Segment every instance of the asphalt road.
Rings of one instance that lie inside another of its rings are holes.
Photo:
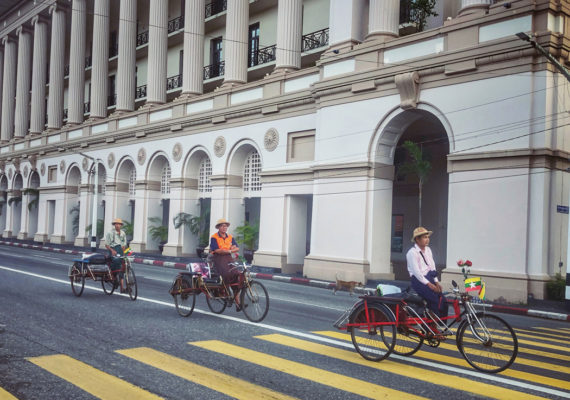
[[[261,281],[269,290],[270,306],[267,318],[261,323],[252,323],[232,307],[219,316],[209,312],[203,297],[199,295],[195,312],[188,318],[179,317],[168,290],[177,270],[134,264],[140,297],[134,302],[125,295],[104,295],[99,282],[88,281],[82,297],[74,297],[66,274],[74,256],[0,246],[0,398],[34,399],[151,398],[180,399],[269,398],[336,399],[378,398],[496,398],[513,399],[536,398],[570,398],[570,323],[501,314],[516,329],[521,349],[515,364],[507,371],[494,375],[477,372],[464,362],[451,339],[436,349],[424,346],[420,352],[409,358],[395,356],[378,363],[366,361],[356,353],[350,341],[331,326],[334,320],[357,300],[344,291],[334,296],[330,290],[270,281]]]

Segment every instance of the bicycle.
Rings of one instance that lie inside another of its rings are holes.
[[[269,298],[267,290],[262,283],[252,280],[249,269],[250,267],[244,262],[235,262],[228,264],[239,272],[237,282],[227,285],[219,274],[214,271],[210,262],[204,263],[188,264],[189,271],[180,272],[174,279],[169,292],[173,296],[177,312],[184,317],[190,316],[194,309],[197,295],[204,293],[208,307],[213,313],[220,314],[228,307],[232,306],[234,302],[234,289],[240,289],[240,307],[247,319],[253,322],[260,322],[266,317],[269,307]]]
[[[433,349],[455,333],[450,328],[458,322],[456,333],[456,344],[460,353],[473,368],[487,373],[498,373],[510,367],[518,355],[518,342],[515,332],[509,324],[498,316],[474,309],[470,295],[464,291],[460,293],[456,282],[452,280],[453,294],[445,299],[453,307],[453,315],[440,318],[428,309],[424,300],[416,294],[404,293],[399,297],[395,295],[381,296],[360,296],[361,300],[340,316],[334,324],[336,328],[350,332],[353,345],[359,354],[367,360],[380,361],[388,357],[392,352],[402,356],[410,356],[417,352],[425,341]]]
[[[110,267],[113,258],[97,253],[83,253],[82,258],[73,260],[73,264],[69,267],[68,275],[70,279],[72,291],[75,296],[80,297],[83,292],[86,278],[90,278],[94,281],[101,281],[102,287],[105,294],[111,295],[119,285],[119,274],[124,272],[124,280],[126,287],[126,291],[132,301],[136,300],[138,294],[138,290],[135,273],[130,261],[130,256],[120,256],[121,261],[121,269],[113,272]]]

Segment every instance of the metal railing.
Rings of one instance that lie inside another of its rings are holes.
[[[276,57],[276,45],[268,46],[257,50],[249,54],[249,61],[248,66],[251,67],[258,65],[267,63],[273,61],[275,61]]]
[[[227,0],[214,0],[209,3],[205,5],[205,18],[208,18],[224,11],[227,10]]]
[[[148,43],[149,37],[149,30],[142,32],[137,35],[136,44],[137,47],[141,46]]]
[[[211,79],[216,77],[223,76],[225,72],[225,61],[221,61],[220,63],[214,64],[209,65],[204,67],[203,78],[205,80]]]
[[[178,75],[177,75],[170,77],[167,78],[167,90],[170,90],[178,88],[182,86],[182,74]]]
[[[323,47],[327,46],[329,42],[329,27],[321,30],[307,34],[302,36],[302,52],[304,52]]]
[[[68,110],[67,108],[63,110],[63,120],[67,120],[68,118]]]
[[[141,85],[136,88],[135,95],[135,99],[139,99],[144,98],[147,96],[147,85]]]
[[[88,68],[92,66],[92,57],[93,56],[89,55],[85,57],[85,68]]]
[[[107,107],[112,107],[116,105],[116,94],[112,94],[107,96]]]
[[[118,55],[118,44],[116,43],[114,43],[109,45],[109,58],[112,58]]]
[[[89,114],[90,112],[90,102],[84,102],[83,107],[83,113],[85,114]]]
[[[184,16],[182,15],[169,21],[168,22],[168,33],[171,33],[179,30],[184,28]]]

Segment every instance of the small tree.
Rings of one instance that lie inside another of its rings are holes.
[[[124,220],[123,221],[123,225],[122,229],[125,233],[128,241],[132,240],[132,239],[134,232],[134,228],[133,224],[128,221]]]
[[[148,219],[150,223],[157,224],[155,225],[149,226],[149,233],[152,238],[160,243],[166,242],[168,238],[168,227],[163,225],[162,224],[162,219],[158,217],[153,217]]]
[[[425,27],[426,21],[428,17],[433,16],[439,16],[434,10],[436,4],[436,0],[410,0],[410,16],[411,22],[415,23],[418,31],[422,31]]]
[[[431,164],[424,156],[422,149],[416,144],[408,140],[403,143],[403,146],[406,150],[409,157],[404,164],[399,167],[398,171],[398,175],[404,176],[410,174],[415,176],[418,178],[419,198],[419,226],[422,226],[422,191],[423,185],[426,181],[428,176],[431,171]]]
[[[235,228],[236,236],[236,242],[241,245],[242,244],[245,246],[244,250],[249,250],[253,251],[256,245],[258,239],[259,233],[259,223],[252,225],[247,222],[243,225],[239,226]]]
[[[200,246],[206,246],[208,241],[209,234],[207,225],[209,220],[209,212],[208,212],[202,216],[196,216],[189,213],[184,212],[180,212],[173,218],[173,222],[175,229],[179,229],[182,226],[187,227],[193,235],[197,235]]]
[[[103,238],[104,230],[104,220],[102,219],[97,219],[96,233],[96,237],[99,239],[101,239]],[[89,234],[90,233],[92,228],[92,224],[90,224],[86,227],[85,231]]]

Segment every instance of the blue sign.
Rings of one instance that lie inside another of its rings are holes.
[[[557,211],[558,213],[569,214],[569,207],[567,206],[557,205]]]

